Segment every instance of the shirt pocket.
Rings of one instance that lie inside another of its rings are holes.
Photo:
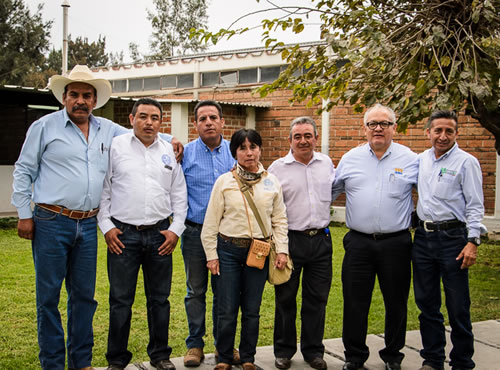
[[[457,180],[454,177],[450,178],[445,175],[445,176],[440,177],[438,181],[436,181],[433,191],[433,195],[437,198],[443,200],[452,200],[456,198],[460,193],[460,187]]]
[[[407,179],[404,175],[396,174],[391,171],[388,175],[388,195],[393,198],[403,198],[407,196],[408,191],[411,191],[411,184],[407,180]]]

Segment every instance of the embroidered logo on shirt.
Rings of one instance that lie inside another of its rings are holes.
[[[165,154],[163,154],[161,158],[165,166],[164,167],[170,170],[172,170],[172,168],[170,164],[172,163],[172,161],[169,155]]]
[[[441,168],[440,171],[440,176],[442,176],[446,174],[447,175],[452,176],[456,176],[456,171],[445,168]]]
[[[394,171],[395,175],[396,174],[402,175],[403,173],[403,169],[401,168],[395,168]]]

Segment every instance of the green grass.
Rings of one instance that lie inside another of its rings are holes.
[[[36,325],[34,273],[30,243],[17,237],[16,229],[0,228],[0,369],[39,369]],[[479,249],[478,262],[470,271],[470,281],[472,301],[471,313],[473,321],[480,321],[500,318],[500,247],[492,243],[483,243]],[[171,300],[170,343],[173,348],[173,357],[183,356],[185,350],[184,340],[187,335],[187,324],[183,301],[185,294],[185,277],[181,252],[178,246],[174,254],[174,267]],[[108,319],[108,283],[106,269],[106,246],[100,234],[97,274],[96,298],[99,303],[94,320],[95,345],[93,366],[107,366],[104,354],[106,350]],[[342,296],[340,274],[343,255],[342,239],[347,230],[345,227],[336,225],[332,230],[334,250],[333,255],[333,279],[327,311],[325,338],[336,338],[341,336],[342,326]],[[129,345],[129,350],[134,354],[133,361],[148,361],[146,350],[148,335],[142,276],[140,276],[133,312],[133,319]],[[267,283],[261,308],[259,346],[272,345],[272,336],[274,312],[274,289]],[[369,333],[382,333],[384,329],[384,310],[380,290],[376,287],[370,314],[369,325]],[[409,301],[408,330],[418,329],[418,312],[411,293]],[[206,352],[213,352],[211,329],[211,314],[207,316],[208,332],[206,339]],[[60,310],[64,321],[66,320],[65,305],[67,293],[62,288]],[[211,296],[208,309],[211,310]]]

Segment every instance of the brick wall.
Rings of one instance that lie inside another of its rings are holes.
[[[303,104],[289,104],[288,99],[292,94],[288,91],[282,91],[276,92],[264,98],[253,96],[250,91],[238,91],[236,92],[224,92],[200,98],[215,99],[219,101],[251,102],[260,101],[272,102],[272,107],[268,109],[257,109],[256,120],[256,128],[262,136],[264,141],[262,163],[267,167],[274,160],[287,154],[289,149],[288,139],[290,122],[296,117],[306,115],[313,117],[318,125],[318,129],[321,136],[321,117],[315,114],[315,108],[308,108]],[[457,140],[460,147],[474,156],[479,160],[483,174],[484,203],[486,214],[493,214],[495,205],[496,155],[493,136],[476,121],[468,116],[459,116],[459,135]],[[344,106],[333,107],[330,113],[330,123],[329,154],[336,166],[342,155],[352,148],[366,141],[363,128],[363,115],[353,113],[352,107]],[[408,146],[414,151],[419,153],[430,147],[430,142],[424,131],[424,124],[420,123],[408,128],[406,132],[395,134],[394,141]],[[337,204],[343,204],[342,197]],[[320,140],[316,150],[320,150]]]
[[[321,117],[315,113],[315,108],[308,108],[305,103],[295,103],[291,105],[288,100],[292,93],[286,90],[275,92],[262,99],[249,89],[233,90],[224,90],[199,94],[199,100],[211,99],[216,101],[242,103],[266,102],[271,104],[271,108],[256,108],[256,128],[263,138],[263,151],[261,160],[265,167],[269,166],[274,160],[287,154],[289,150],[288,136],[290,123],[294,118],[305,115],[310,116],[316,121],[321,137]],[[493,214],[495,205],[496,153],[494,147],[494,137],[474,120],[467,116],[459,116],[459,135],[457,140],[461,148],[475,156],[480,162],[483,174],[483,184],[486,214]],[[346,106],[333,107],[330,113],[329,154],[336,166],[342,155],[352,148],[366,141],[363,126],[363,115],[353,113],[352,107]],[[406,132],[395,134],[394,141],[408,146],[414,151],[419,153],[430,147],[430,143],[424,132],[423,122],[408,128]],[[234,131],[245,126],[246,113],[244,107],[238,107],[230,105],[223,105],[224,116],[226,121],[224,132],[224,137],[229,140]],[[190,116],[189,141],[198,137],[191,123],[194,119],[192,112],[195,104],[189,104],[189,111]],[[176,98],[192,98],[192,94],[175,95]],[[334,204],[343,206],[343,196]],[[320,151],[320,139],[316,149]]]

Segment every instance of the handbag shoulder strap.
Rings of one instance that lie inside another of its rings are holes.
[[[249,187],[242,184],[241,180],[238,177],[233,170],[232,174],[239,186],[240,190],[247,200],[249,205],[252,210],[262,232],[264,237],[266,238],[269,236],[256,206],[250,193],[249,192]]]

